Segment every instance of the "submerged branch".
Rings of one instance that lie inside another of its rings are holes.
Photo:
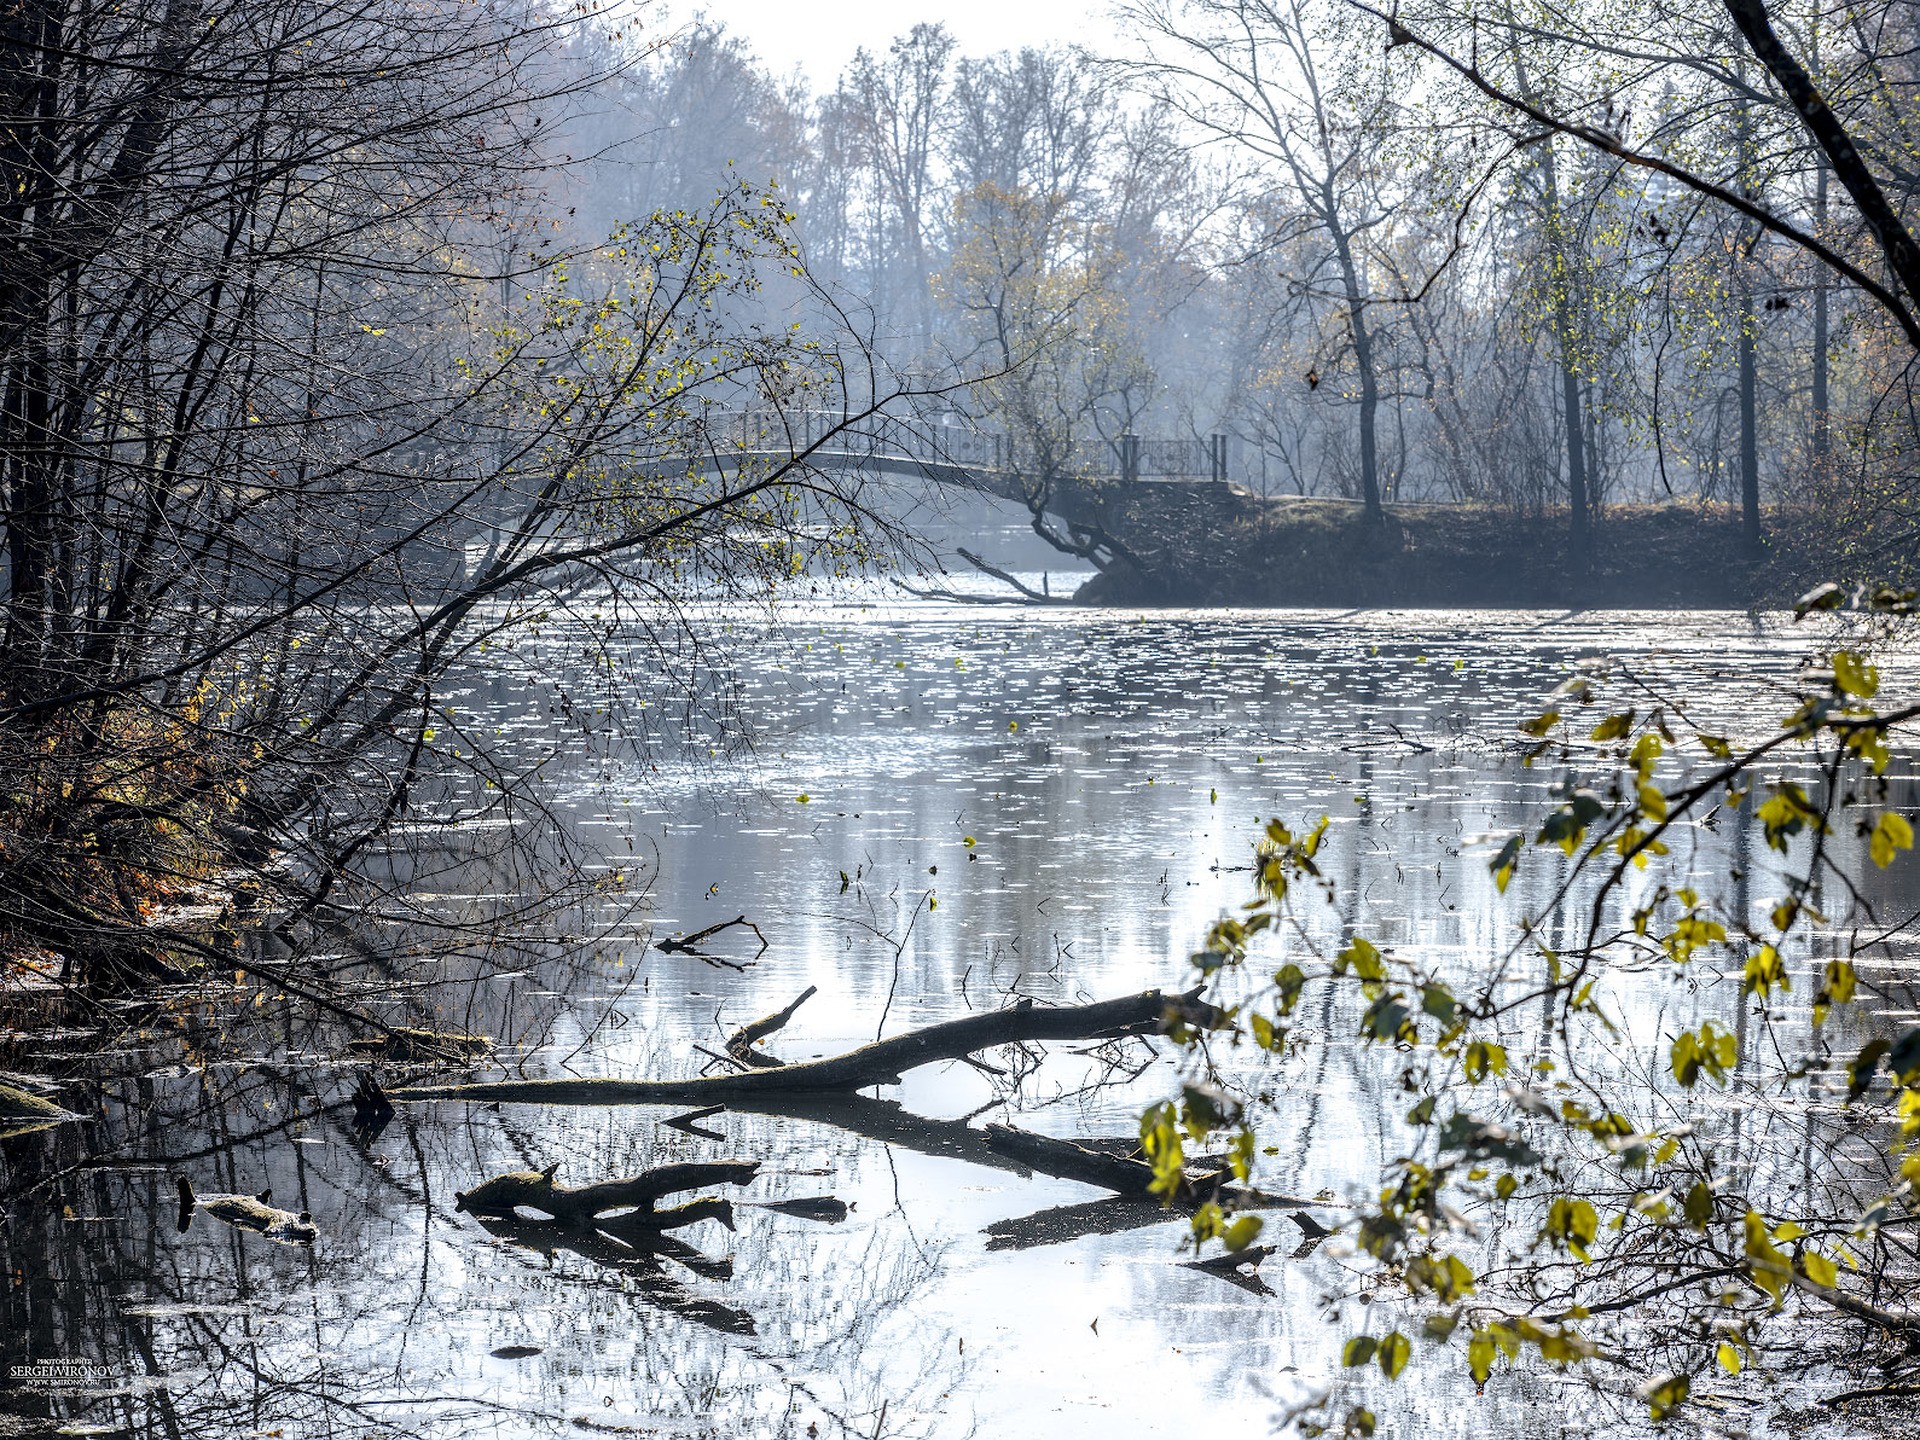
[[[1049,593],[1035,590],[1011,573],[963,547],[956,547],[956,553],[977,570],[1006,584],[1028,599],[1036,603],[1052,605],[1068,605],[1072,603],[1071,598],[1054,596]]]
[[[720,922],[679,938],[670,937],[657,941],[655,948],[664,953],[674,954],[681,953],[699,955],[699,945],[704,941],[725,930],[736,927],[743,927],[752,931],[760,943],[755,958],[764,954],[770,945],[761,929],[743,914],[733,919]]]

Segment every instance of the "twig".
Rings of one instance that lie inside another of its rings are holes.
[[[682,937],[669,937],[656,942],[655,948],[665,953],[689,953],[713,963],[733,964],[699,953],[698,947],[700,943],[729,928],[743,927],[752,931],[760,942],[754,958],[758,959],[769,948],[769,943],[757,925],[742,916],[718,923]]]

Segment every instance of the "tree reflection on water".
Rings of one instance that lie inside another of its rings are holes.
[[[339,1081],[333,1072],[251,1069],[102,1084],[100,1112],[82,1125],[4,1141],[6,1287],[0,1309],[7,1359],[95,1359],[123,1372],[115,1383],[45,1393],[10,1387],[0,1413],[25,1434],[76,1426],[144,1436],[544,1433],[663,1422],[748,1425],[754,1434],[844,1424],[870,1435],[883,1401],[900,1424],[954,1383],[965,1356],[931,1336],[921,1356],[865,1356],[885,1320],[911,1302],[941,1258],[900,1224],[866,1225],[831,1265],[819,1263],[820,1223],[743,1205],[737,1235],[709,1221],[694,1229],[698,1244],[609,1220],[594,1228],[455,1215],[452,1191],[533,1146],[533,1134],[493,1110],[402,1115],[371,1145],[355,1134],[347,1105],[322,1103],[312,1087]],[[309,1251],[208,1222],[179,1232],[172,1176],[182,1172],[239,1192],[271,1186],[312,1211],[321,1236]],[[660,1128],[654,1135],[608,1134],[600,1116],[542,1126],[546,1149],[645,1151],[647,1164],[713,1147]],[[839,1174],[871,1162],[850,1137],[830,1159]],[[764,1121],[733,1141],[779,1148]],[[509,1361],[491,1353],[512,1344],[534,1352]]]

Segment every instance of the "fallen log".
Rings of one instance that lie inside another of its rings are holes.
[[[486,1036],[457,1033],[445,1033],[413,1027],[394,1027],[375,1037],[351,1040],[344,1046],[348,1053],[396,1063],[418,1063],[436,1061],[470,1063],[489,1053],[494,1042]]]
[[[1036,1171],[1105,1189],[1124,1198],[1159,1203],[1160,1197],[1153,1193],[1154,1168],[1144,1160],[1007,1126],[990,1124],[985,1129],[986,1144],[996,1151],[1020,1161]],[[1240,1209],[1291,1208],[1315,1203],[1298,1197],[1275,1194],[1227,1182],[1228,1171],[1187,1171],[1179,1190],[1170,1198],[1173,1205],[1189,1211],[1211,1200]]]
[[[1167,1206],[1144,1190],[1150,1167],[1136,1160],[1139,1170],[1116,1169],[1106,1163],[1124,1158],[1097,1145],[1126,1146],[1125,1140],[1072,1142],[996,1125],[979,1130],[962,1119],[934,1119],[908,1112],[898,1102],[859,1095],[775,1095],[759,1097],[728,1107],[743,1113],[776,1116],[826,1125],[880,1143],[1030,1178],[1037,1173],[1108,1189],[1113,1180],[1125,1187],[1108,1198],[991,1225],[989,1236],[1015,1235],[1031,1223],[1035,1233],[1005,1240],[989,1248],[1019,1248],[1163,1222],[1210,1199],[1254,1209],[1282,1209],[1296,1212],[1303,1231],[1331,1234],[1305,1213],[1306,1208],[1340,1208],[1339,1202],[1275,1193],[1249,1187],[1211,1188],[1218,1170],[1190,1172],[1188,1187]]]
[[[793,1217],[829,1224],[843,1223],[850,1212],[849,1204],[832,1196],[799,1197],[780,1201],[748,1201],[741,1204]]]
[[[291,1245],[311,1245],[317,1240],[318,1231],[309,1212],[293,1213],[271,1205],[271,1190],[264,1190],[255,1195],[221,1193],[197,1195],[186,1176],[176,1176],[179,1203],[178,1230],[183,1233],[187,1231],[195,1214],[201,1211],[236,1228],[255,1231],[272,1240]]]
[[[78,1115],[44,1098],[5,1084],[0,1084],[0,1139],[51,1127],[66,1121],[80,1119]]]
[[[1256,1269],[1276,1252],[1273,1245],[1251,1246],[1239,1251],[1229,1251],[1200,1261],[1186,1262],[1186,1267],[1210,1273],[1228,1273],[1245,1269]]]
[[[524,1219],[516,1216],[478,1215],[475,1219],[489,1234],[549,1256],[563,1250],[579,1254],[611,1268],[658,1271],[660,1259],[671,1260],[703,1278],[720,1283],[733,1280],[735,1268],[732,1258],[709,1256],[681,1240],[647,1227],[628,1224],[624,1216],[586,1227],[562,1224],[556,1221]]]
[[[1264,1297],[1275,1293],[1258,1274],[1260,1265],[1275,1253],[1275,1247],[1266,1245],[1218,1255],[1202,1260],[1184,1263],[1183,1267],[1222,1279],[1253,1294]]]
[[[828,1093],[821,1095],[765,1095],[726,1106],[739,1113],[779,1117],[832,1127],[879,1144],[890,1145],[935,1158],[956,1160],[1012,1174],[1024,1179],[1032,1178],[1033,1168],[989,1148],[983,1132],[961,1119],[931,1119],[906,1110],[899,1102],[857,1094]]]
[[[1155,1199],[1150,1190],[1154,1175],[1151,1165],[1081,1145],[1002,1125],[985,1126],[986,1142],[994,1149],[1047,1174],[1077,1180],[1134,1199]]]
[[[469,1191],[456,1193],[456,1210],[491,1216],[513,1216],[521,1207],[541,1211],[564,1223],[583,1224],[610,1210],[631,1211],[622,1222],[670,1229],[712,1217],[733,1229],[732,1206],[723,1199],[702,1199],[664,1210],[654,1208],[662,1196],[714,1184],[745,1185],[758,1174],[758,1161],[671,1163],[634,1176],[575,1187],[555,1183],[557,1164],[540,1171],[513,1172],[488,1179]]]
[[[726,1137],[720,1132],[700,1125],[698,1121],[724,1112],[727,1106],[714,1104],[671,1117],[662,1122],[669,1127],[697,1137],[723,1142]]]
[[[985,1227],[987,1251],[1022,1250],[1064,1243],[1095,1235],[1115,1234],[1168,1223],[1178,1216],[1156,1200],[1142,1200],[1126,1196],[1108,1195],[1096,1200],[1050,1208],[1025,1215],[994,1221]]]
[[[862,1046],[838,1056],[733,1074],[646,1081],[603,1078],[499,1081],[405,1087],[389,1092],[395,1101],[443,1099],[570,1104],[722,1103],[783,1095],[846,1093],[877,1085],[898,1084],[903,1072],[930,1064],[961,1059],[976,1051],[1029,1041],[1105,1039],[1124,1035],[1163,1033],[1175,1025],[1212,1026],[1221,1013],[1201,1000],[1198,988],[1172,996],[1158,990],[1082,1005],[1043,1007],[1026,1000],[1013,1007],[942,1022]]]
[[[395,1110],[384,1093],[368,1073],[361,1071],[351,1098],[353,1110],[353,1128],[363,1141],[372,1141],[395,1116]]]
[[[1113,1164],[1122,1157],[1084,1145],[997,1126],[997,1137],[960,1119],[937,1120],[907,1111],[898,1102],[845,1093],[784,1093],[774,1090],[727,1104],[714,1104],[692,1113],[704,1117],[727,1110],[820,1123],[881,1144],[898,1146],[934,1158],[956,1160],[1029,1178],[1036,1172],[1114,1191],[1114,1198],[1000,1222],[989,1228],[990,1248],[1018,1248],[1159,1223],[1210,1198],[1244,1207],[1296,1211],[1302,1230],[1310,1236],[1331,1234],[1304,1211],[1308,1208],[1340,1208],[1339,1202],[1233,1187],[1216,1192],[1207,1187],[1217,1171],[1189,1175],[1189,1187],[1167,1207],[1147,1192],[1150,1168],[1134,1160],[1135,1169]]]

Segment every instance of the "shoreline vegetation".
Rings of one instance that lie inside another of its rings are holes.
[[[1362,608],[1787,609],[1816,584],[1854,579],[1830,542],[1832,525],[1809,506],[1767,511],[1759,550],[1748,547],[1738,505],[1691,502],[1619,504],[1594,511],[1586,545],[1572,546],[1565,508],[1528,511],[1482,505],[1388,504],[1381,522],[1371,522],[1358,502],[1292,496],[1261,500],[1225,486],[1139,487],[1135,497],[1099,501],[1102,521],[1147,562],[1146,570],[1114,565],[1083,584],[1073,600],[1092,605],[1336,606]],[[1872,565],[1871,546],[1860,545],[1862,569]],[[1900,577],[1875,572],[1875,583],[1900,583]]]

